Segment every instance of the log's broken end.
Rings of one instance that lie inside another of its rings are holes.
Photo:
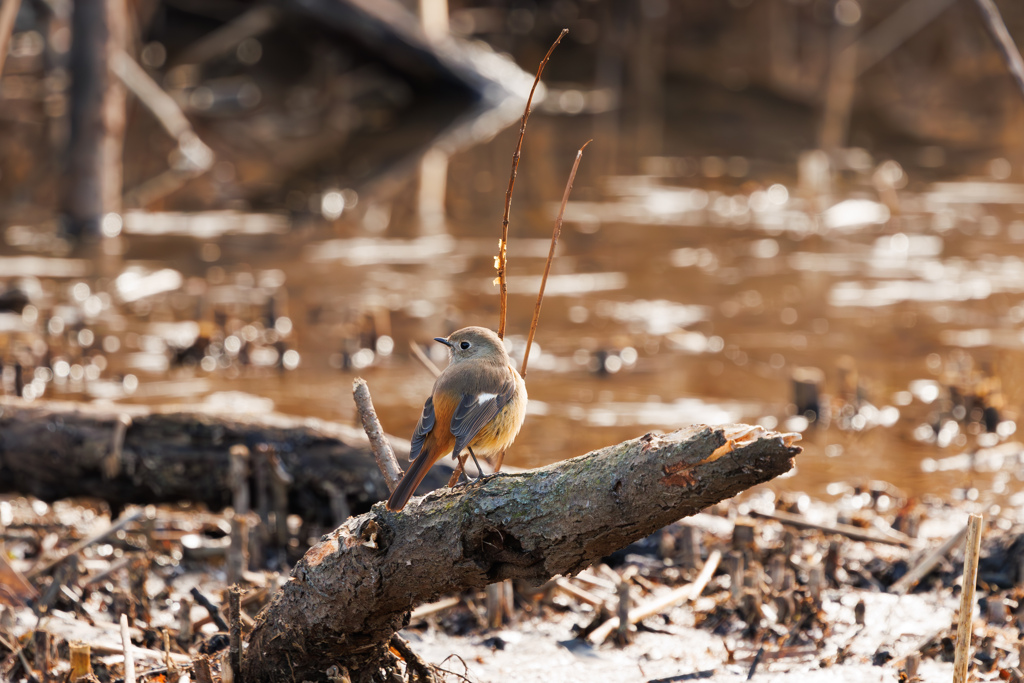
[[[661,479],[661,483],[668,486],[679,486],[690,487],[696,484],[697,480],[692,471],[698,467],[710,464],[722,458],[755,446],[764,441],[772,442],[777,441],[790,456],[790,461],[802,451],[801,447],[793,445],[802,438],[801,434],[795,432],[781,433],[769,430],[759,425],[730,424],[711,428],[716,431],[720,431],[724,442],[704,458],[696,461],[683,461],[669,465],[665,465],[663,469],[665,476]]]
[[[711,462],[738,449],[750,446],[761,440],[768,439],[780,439],[784,447],[788,449],[794,448],[794,443],[802,438],[801,434],[796,432],[780,433],[769,430],[759,425],[749,425],[734,424],[724,426],[723,430],[726,442],[712,453],[704,462]],[[802,450],[797,447],[797,454]]]

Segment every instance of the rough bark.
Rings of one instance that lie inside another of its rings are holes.
[[[362,431],[318,420],[290,418],[279,415],[230,416],[173,409],[161,413],[137,406],[100,407],[62,402],[26,403],[17,399],[0,398],[0,493],[30,494],[48,502],[69,497],[94,497],[105,501],[116,509],[129,504],[193,501],[215,510],[231,505],[230,448],[239,444],[247,446],[256,458],[268,447],[280,461],[281,468],[290,478],[287,512],[300,515],[310,523],[335,525],[330,503],[332,495],[342,492],[351,511],[362,512],[389,493]],[[443,485],[452,469],[441,469],[422,487],[426,490]],[[391,437],[400,459],[408,458],[408,442]],[[253,489],[251,499],[258,500],[260,491]],[[257,473],[250,467],[251,487]]]
[[[386,643],[406,623],[411,607],[449,592],[479,588],[507,578],[539,583],[556,575],[576,573],[596,560],[668,524],[790,470],[799,448],[791,445],[793,437],[735,424],[727,427],[692,426],[666,435],[650,435],[522,474],[500,474],[462,488],[441,491],[413,501],[403,512],[391,513],[381,504],[322,538],[295,567],[289,582],[257,619],[243,663],[243,678],[250,683],[290,680],[327,680],[329,667],[347,668],[354,682],[385,680],[394,659]]]

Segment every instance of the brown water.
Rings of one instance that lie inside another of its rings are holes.
[[[864,153],[851,154],[839,185],[823,194],[808,188],[813,172],[798,179],[796,151],[807,138],[804,126],[765,106],[740,139],[726,137],[721,123],[668,119],[654,141],[597,117],[536,114],[531,121],[513,204],[509,258],[509,343],[521,356],[555,213],[577,147],[592,135],[568,209],[527,378],[532,410],[505,463],[530,468],[643,434],[697,423],[752,422],[805,433],[797,473],[774,487],[824,495],[834,483],[884,479],[913,494],[1004,496],[1020,488],[1014,425],[1024,394],[1017,380],[1024,365],[1024,188],[1006,181],[999,161],[945,170],[915,167],[913,149],[900,168]],[[0,259],[0,285],[22,287],[32,302],[25,312],[0,314],[5,392],[14,391],[14,360],[23,365],[29,396],[262,409],[352,423],[351,379],[365,376],[386,430],[404,437],[410,435],[433,377],[409,352],[409,342],[420,342],[443,366],[443,348],[429,340],[470,323],[497,327],[498,297],[493,268],[514,134],[508,132],[451,158],[430,156],[399,192],[385,197],[341,192],[322,201],[328,212],[347,199],[341,218],[331,221],[305,214],[125,214],[123,230],[95,259],[64,256],[45,227],[8,225]],[[795,413],[792,373],[820,369],[831,419],[812,425]],[[968,403],[959,414],[948,387],[976,395],[999,411],[999,434],[988,434]],[[976,450],[987,446],[973,474],[946,458]],[[212,342],[179,355],[200,336]]]

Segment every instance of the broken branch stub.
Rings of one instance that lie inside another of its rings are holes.
[[[322,680],[329,665],[345,666],[354,682],[369,680],[381,669],[395,665],[387,642],[407,622],[409,609],[450,592],[476,589],[507,578],[537,583],[579,571],[598,559],[666,525],[790,470],[800,449],[792,444],[797,437],[735,424],[716,427],[692,426],[664,435],[651,434],[543,468],[517,474],[503,474],[453,491],[444,489],[412,502],[403,512],[388,512],[380,504],[327,535],[297,564],[288,583],[257,619],[242,666],[245,681]]]

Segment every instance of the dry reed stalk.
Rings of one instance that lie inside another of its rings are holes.
[[[525,380],[529,355],[538,325],[543,296],[561,229],[564,214],[584,149],[594,140],[590,139],[578,151],[564,191],[560,209],[555,222],[549,252],[541,282],[528,336],[520,373]]]
[[[540,63],[523,114],[518,142],[513,156],[509,182],[506,193],[502,224],[502,235],[499,244],[499,253],[496,258],[500,296],[500,314],[499,325],[497,333],[499,338],[503,339],[505,331],[507,307],[507,283],[506,274],[508,231],[512,195],[513,191],[527,123],[531,110],[532,100],[543,71],[552,53],[568,32],[568,29],[563,29],[551,46]]]
[[[954,672],[953,683],[966,683],[967,677],[972,631],[973,609],[980,551],[980,545],[983,519],[981,515],[971,515],[968,522],[968,527],[963,575],[961,600],[955,652]]]

